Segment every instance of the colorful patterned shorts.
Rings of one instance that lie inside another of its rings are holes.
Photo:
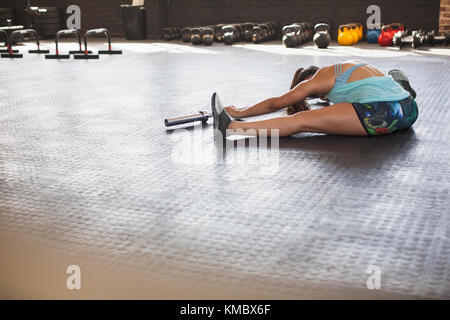
[[[417,104],[413,97],[410,97],[404,100],[396,102],[388,102],[358,103],[353,103],[354,108],[361,122],[369,135],[382,135],[409,128],[416,120],[418,116],[418,109]]]

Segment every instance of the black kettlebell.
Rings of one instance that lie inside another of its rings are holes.
[[[221,42],[223,41],[223,29],[222,31],[223,26],[226,26],[223,24],[219,24],[215,26],[214,25],[215,39],[216,41]]]
[[[331,37],[329,33],[330,28],[328,24],[324,23],[318,23],[320,24],[316,24],[314,28],[315,34],[313,38],[313,40],[317,47],[322,49],[326,49],[329,45],[331,41]]]
[[[225,44],[229,45],[233,44],[236,40],[236,28],[232,25],[227,25],[222,28],[223,34],[223,40]]]
[[[189,27],[185,27],[180,30],[182,38],[183,41],[186,42],[190,42],[191,40],[191,28]]]
[[[171,31],[170,28],[163,28],[163,36],[164,40],[168,41],[171,40],[171,34],[170,36]]]
[[[301,44],[303,44],[313,40],[313,27],[311,23],[307,22],[301,22],[300,25],[302,30],[301,33]]]
[[[419,30],[414,30],[412,33],[413,42],[412,43],[412,48],[415,49],[421,46],[422,42],[422,39],[421,34]]]
[[[163,29],[164,39],[168,41],[169,40],[171,40],[179,38],[179,32],[177,28],[173,27],[168,27]]]
[[[235,29],[235,42],[238,42],[242,40],[243,39],[243,35],[242,26],[241,24],[236,24],[234,25]]]
[[[266,24],[269,26],[270,30],[270,39],[274,39],[276,37],[277,31],[277,23],[274,21],[270,21]]]
[[[252,37],[252,42],[257,44],[262,42],[262,35],[263,31],[261,27],[258,25],[253,28]]]
[[[435,30],[433,30],[427,33],[427,44],[433,46],[434,46],[435,36]]]
[[[252,38],[254,23],[244,23],[242,27],[243,35],[243,39],[247,42],[252,42]]]
[[[262,41],[266,41],[270,40],[271,34],[270,30],[270,26],[268,24],[265,23],[260,25],[263,31],[262,32]]]
[[[289,48],[293,48],[299,45],[299,38],[298,36],[301,30],[299,25],[295,24],[291,25],[284,26],[282,30],[283,36],[282,40],[285,46]]]
[[[192,28],[191,31],[190,39],[192,44],[197,45],[201,44],[202,42],[201,32],[200,28]]]
[[[215,36],[214,35],[214,30],[210,27],[204,27],[202,28],[201,29],[201,36],[203,44],[207,45],[211,45],[214,41]]]

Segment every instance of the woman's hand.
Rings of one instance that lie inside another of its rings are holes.
[[[235,118],[237,118],[241,117],[241,111],[235,107],[233,106],[228,106],[224,108],[227,113],[232,117]]]

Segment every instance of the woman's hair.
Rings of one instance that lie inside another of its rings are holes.
[[[290,89],[292,89],[298,85],[300,83],[310,77],[314,76],[319,69],[319,68],[315,66],[311,66],[306,69],[301,68],[296,71],[293,78]],[[291,106],[287,107],[286,114],[290,115],[303,111],[310,110],[310,106],[306,100],[306,99],[302,101],[291,105]]]

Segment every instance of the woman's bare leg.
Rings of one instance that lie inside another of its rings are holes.
[[[250,132],[242,133],[252,128],[258,135],[260,129],[267,129],[267,135],[270,135],[271,129],[279,129],[279,137],[286,137],[301,132],[322,133],[332,135],[367,136],[367,134],[358,117],[353,107],[350,103],[342,103],[315,110],[306,111],[295,114],[291,116],[281,117],[267,120],[250,122],[241,122],[233,121],[228,128],[235,130],[235,134],[251,134]]]

